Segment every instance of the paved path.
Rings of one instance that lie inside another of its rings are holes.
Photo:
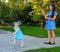
[[[48,40],[46,39],[48,38],[38,38],[29,36],[25,36],[24,34],[24,45],[26,46],[22,47],[24,48],[20,47],[20,42],[18,40],[17,43],[14,45],[10,43],[13,41],[13,34],[12,33],[8,31],[0,30],[0,52],[22,52],[26,50],[36,49],[43,48],[48,48],[58,46],[60,46],[60,37],[56,38],[56,44],[52,46],[53,45],[46,45],[42,43]]]

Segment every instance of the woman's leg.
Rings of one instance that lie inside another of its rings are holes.
[[[44,42],[44,44],[51,44],[51,31],[50,30],[46,31],[48,32],[48,42]]]
[[[51,42],[51,32],[52,31],[48,30],[48,42]]]
[[[55,32],[56,31],[52,30],[51,29],[52,39],[51,43],[55,43]]]

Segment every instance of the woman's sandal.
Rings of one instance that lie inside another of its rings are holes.
[[[51,43],[50,45],[55,45],[55,43]]]
[[[44,44],[51,44],[51,42],[44,42]]]

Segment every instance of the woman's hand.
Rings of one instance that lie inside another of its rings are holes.
[[[48,15],[47,13],[46,15],[44,9],[41,10],[41,11],[43,14],[45,19],[50,19],[47,17]]]
[[[56,16],[53,17],[55,18],[50,18],[50,20],[56,20]]]
[[[43,8],[41,11],[44,16],[45,16],[45,12]]]
[[[49,18],[45,16],[45,19],[47,19]]]

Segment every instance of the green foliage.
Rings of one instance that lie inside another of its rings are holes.
[[[12,23],[14,21],[18,21],[16,20],[21,19],[24,23],[24,20],[26,20],[28,16],[29,18],[29,15],[27,14],[31,13],[33,15],[30,16],[31,20],[33,20],[35,23],[38,19],[39,22],[41,22],[43,17],[42,16],[42,12],[41,14],[42,7],[46,12],[46,14],[49,9],[49,6],[52,2],[54,5],[54,0],[36,0],[36,2],[30,3],[24,3],[24,0],[10,0],[6,3],[0,1],[0,20],[4,20],[2,21],[6,20],[10,21],[11,19]],[[56,4],[55,3],[58,13],[60,13],[59,10],[60,8],[58,8],[60,2],[59,3],[60,0],[56,0],[56,1],[58,4],[58,5]],[[60,16],[60,15],[59,14],[59,16]],[[58,21],[57,20],[57,22],[58,22]]]

